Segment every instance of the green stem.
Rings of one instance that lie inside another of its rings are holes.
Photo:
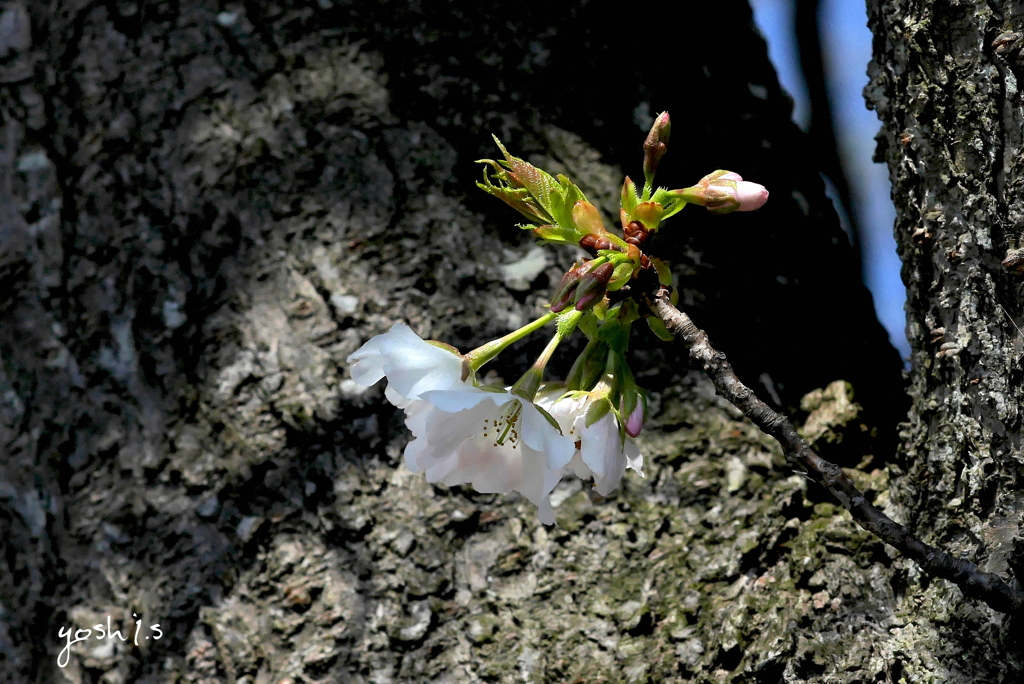
[[[556,318],[558,314],[550,312],[532,322],[500,338],[471,351],[465,355],[471,369],[474,373],[491,360],[510,345],[543,327]]]
[[[610,349],[608,354],[604,371],[599,381],[591,391],[591,395],[598,396],[610,397],[618,390],[619,380],[617,372],[619,360],[622,354],[614,349]]]
[[[602,343],[595,339],[591,338],[584,349],[575,361],[566,378],[566,387],[570,390],[576,390],[587,389],[584,385],[586,376],[591,375],[588,371],[589,367],[594,366],[594,360],[599,351],[599,347]]]
[[[610,231],[606,231],[603,235],[603,237],[607,238],[610,242],[617,246],[624,252],[628,249],[628,243],[623,239],[614,233]]]
[[[544,370],[559,343],[573,333],[583,315],[581,311],[570,310],[557,314],[558,322],[556,332],[533,365],[512,387],[511,392],[520,396],[532,402],[543,381]]]
[[[532,402],[543,381],[544,370],[553,353],[564,337],[561,333],[556,333],[551,339],[533,365],[512,387],[510,392]]]
[[[706,203],[705,194],[705,190],[699,186],[692,186],[686,188],[670,191],[671,195],[688,203],[693,203],[704,207]]]

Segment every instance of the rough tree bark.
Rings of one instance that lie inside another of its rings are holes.
[[[1022,429],[1024,398],[1024,285],[1020,239],[1024,216],[1022,146],[1024,112],[1016,81],[1022,72],[1020,44],[1024,6],[1018,2],[909,3],[868,1],[875,43],[868,99],[883,121],[877,156],[888,163],[899,217],[895,229],[908,295],[908,332],[914,353],[908,390],[913,403],[906,423],[901,425],[899,458],[891,465],[893,506],[902,519],[933,541],[981,562],[985,569],[1005,574],[1014,567],[1023,581]],[[930,584],[908,567],[895,576],[900,593],[922,602],[913,632],[904,631],[907,678],[932,670],[953,681],[982,681],[1020,678],[1020,622],[961,603],[945,583]]]
[[[569,256],[531,247],[502,206],[471,189],[494,132],[517,153],[571,175],[611,215],[623,171],[638,173],[640,141],[654,113],[671,110],[675,135],[659,181],[680,187],[721,166],[770,185],[773,200],[755,217],[685,215],[667,224],[662,247],[680,276],[681,303],[768,401],[795,413],[805,393],[806,431],[833,460],[871,472],[854,476],[879,504],[964,553],[979,552],[1002,570],[1017,526],[1021,364],[1009,315],[1020,315],[1020,281],[997,266],[1014,220],[1019,111],[1011,58],[992,56],[990,34],[1017,17],[966,4],[932,17],[894,5],[872,15],[880,40],[873,100],[887,121],[883,138],[904,205],[898,230],[911,288],[914,406],[897,463],[885,467],[905,410],[899,361],[874,317],[850,251],[745,8],[700,28],[651,26],[593,2],[569,3],[554,16],[534,3],[248,2],[4,1],[0,17],[0,453],[0,675],[16,682],[603,681],[859,681],[923,679],[929,671],[975,682],[1020,670],[1006,620],[917,575],[784,465],[776,446],[722,402],[679,353],[638,334],[634,344],[658,410],[642,439],[647,471],[608,501],[591,500],[577,481],[559,486],[558,527],[544,528],[517,498],[432,487],[400,466],[407,432],[378,389],[363,391],[346,380],[345,356],[398,319],[465,350],[518,326],[538,311]],[[112,622],[133,633],[133,613],[164,630],[160,641],[85,640],[59,668],[60,629]],[[508,379],[538,350],[538,340],[494,365]],[[936,359],[932,329],[945,326],[949,346]],[[980,119],[977,137],[952,135]],[[955,46],[935,36],[956,25]]]

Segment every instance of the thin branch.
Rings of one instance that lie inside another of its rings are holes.
[[[810,449],[789,420],[770,408],[739,380],[724,354],[712,347],[705,332],[699,329],[686,314],[680,311],[671,303],[668,290],[663,287],[647,300],[650,308],[685,345],[691,357],[702,364],[703,369],[712,379],[718,394],[727,399],[761,429],[779,442],[790,465],[825,487],[847,509],[858,524],[917,563],[925,573],[946,579],[957,585],[965,596],[980,599],[997,611],[1014,614],[1024,614],[1024,595],[1015,579],[1006,584],[997,574],[984,572],[976,565],[926,544],[913,535],[906,527],[892,520],[870,503],[838,466],[823,459]]]

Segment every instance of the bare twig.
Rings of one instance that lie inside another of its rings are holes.
[[[780,443],[790,464],[827,489],[847,509],[858,524],[917,563],[926,573],[949,580],[958,586],[965,596],[980,599],[997,611],[1014,614],[1024,613],[1024,595],[1015,579],[1008,584],[996,574],[981,571],[978,566],[922,542],[904,526],[892,520],[870,503],[838,466],[823,459],[811,450],[788,419],[771,409],[740,381],[723,353],[714,349],[705,333],[671,303],[668,290],[662,287],[649,298],[648,303],[651,309],[686,346],[691,357],[702,364],[703,370],[711,377],[719,395],[727,399],[760,428]]]

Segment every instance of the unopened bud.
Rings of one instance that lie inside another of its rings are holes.
[[[594,205],[584,200],[580,200],[575,203],[572,210],[572,219],[580,232],[586,234],[594,234],[598,235],[607,232],[599,211]]]
[[[580,281],[576,291],[576,301],[575,308],[579,311],[583,311],[604,295],[608,284],[615,270],[615,265],[606,262],[588,272]]]
[[[598,250],[604,250],[615,249],[609,239],[595,234],[586,234],[579,241],[579,245],[593,256],[597,256]]]
[[[634,264],[628,260],[617,265],[613,272],[607,287],[607,291],[614,291],[620,289],[630,281],[633,275],[634,269]]]
[[[667,151],[667,143],[669,139],[671,128],[670,119],[667,112],[662,112],[655,121],[644,143],[644,172],[647,183],[650,184],[655,174],[660,160]]]
[[[768,191],[761,185],[745,181],[728,179],[712,181],[705,192],[706,201],[704,206],[714,213],[730,213],[734,211],[753,211],[764,205],[768,198]]]
[[[646,399],[638,387],[625,388],[621,395],[619,410],[625,432],[631,437],[637,437],[641,432],[646,419],[647,411]]]
[[[573,300],[577,288],[583,275],[590,269],[592,262],[588,261],[576,265],[564,274],[558,288],[552,298],[552,302],[550,307],[551,311],[558,313],[565,309]]]
[[[736,173],[719,170],[702,178],[698,185],[671,193],[688,201],[704,206],[710,211],[721,214],[737,211],[754,211],[766,203],[769,193],[762,185],[745,181]]]
[[[654,202],[644,202],[637,205],[633,213],[634,219],[641,221],[646,230],[653,231],[657,229],[661,221],[664,214],[664,208],[660,203]]]
[[[624,226],[624,236],[627,243],[641,248],[649,236],[649,232],[640,221],[631,221]]]
[[[767,202],[769,194],[766,188],[759,184],[743,181],[737,182],[737,196],[740,205],[738,211],[753,211],[759,209]]]

